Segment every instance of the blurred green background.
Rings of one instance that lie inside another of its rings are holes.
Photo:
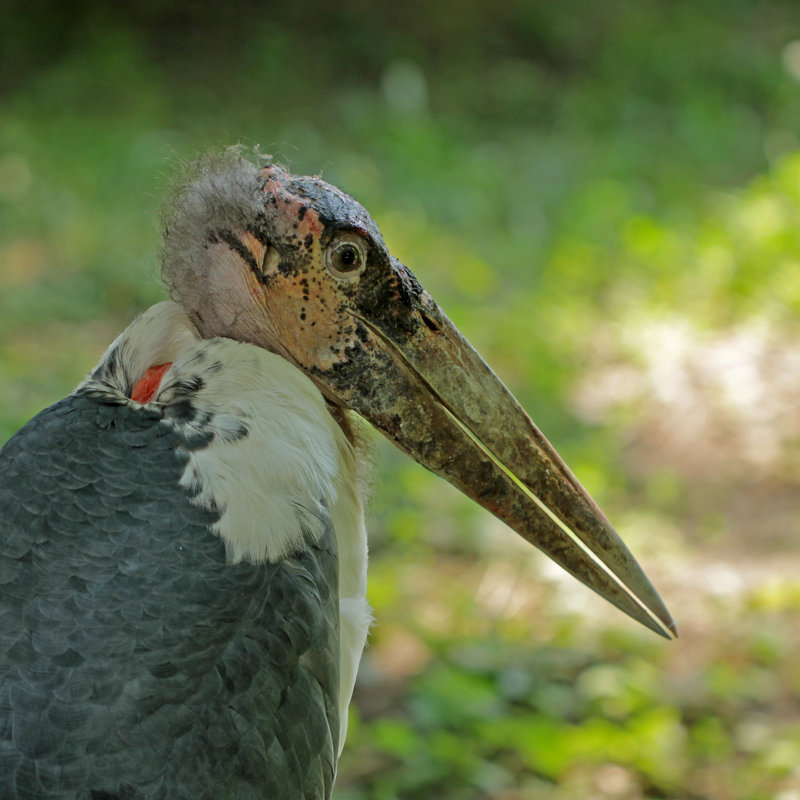
[[[682,639],[670,644],[639,628],[552,567],[498,523],[378,439],[370,518],[372,557],[369,593],[377,618],[358,684],[337,790],[339,800],[626,798],[800,799],[800,418],[800,7],[795,0],[613,0],[557,3],[540,0],[421,2],[187,3],[139,0],[116,4],[5,0],[0,23],[0,442],[35,412],[72,390],[131,316],[159,298],[157,211],[176,162],[201,150],[242,142],[272,154],[295,172],[318,174],[355,195],[379,221],[391,251],[407,264],[512,389],[607,512],[652,577],[677,619]]]

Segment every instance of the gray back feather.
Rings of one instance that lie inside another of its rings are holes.
[[[162,421],[158,408],[133,406],[79,392],[38,415],[0,450],[0,796],[7,800],[222,799],[321,800],[330,796],[338,742],[338,635],[337,556],[329,519],[318,545],[274,565],[226,564],[223,542],[209,530],[217,515],[196,505],[178,485],[186,461],[179,432]]]

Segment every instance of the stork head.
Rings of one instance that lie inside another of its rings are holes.
[[[177,193],[166,214],[163,274],[173,299],[182,305],[204,337],[223,336],[253,343],[284,356],[312,377],[332,404],[358,412],[408,454],[488,509],[581,581],[646,626],[663,635],[675,632],[674,623],[660,598],[612,526],[515,399],[404,265],[390,255],[375,222],[357,201],[318,178],[293,176],[272,165],[260,168],[235,155],[203,163],[197,176]]]

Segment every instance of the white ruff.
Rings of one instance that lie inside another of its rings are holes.
[[[111,346],[91,378],[103,381],[102,370],[116,347],[124,360],[128,383],[137,383],[149,366],[172,361],[152,402],[165,406],[189,400],[193,411],[188,420],[166,418],[185,434],[214,434],[211,444],[191,451],[180,485],[195,494],[193,502],[222,512],[214,531],[225,541],[228,561],[275,562],[308,546],[320,537],[326,516],[330,515],[336,537],[339,559],[340,657],[340,752],[345,739],[348,707],[371,618],[366,598],[367,543],[362,500],[353,449],[329,412],[322,395],[310,379],[283,358],[255,346],[226,339],[201,340],[183,311],[172,302],[157,304],[138,318]],[[201,381],[188,388],[197,377]]]

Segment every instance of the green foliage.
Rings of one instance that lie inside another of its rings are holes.
[[[641,556],[677,616],[683,639],[663,645],[557,578],[486,515],[383,443],[376,444],[379,477],[372,498],[370,595],[378,620],[359,685],[337,790],[340,800],[619,798],[796,799],[800,745],[797,520],[800,371],[796,359],[800,305],[800,58],[789,44],[800,22],[795,0],[633,0],[432,4],[333,3],[206,5],[138,0],[112,6],[10,0],[0,36],[0,440],[76,384],[132,315],[159,298],[157,211],[175,161],[205,148],[242,142],[272,153],[297,172],[318,173],[356,195],[378,219],[392,252],[406,262],[522,401]]]

